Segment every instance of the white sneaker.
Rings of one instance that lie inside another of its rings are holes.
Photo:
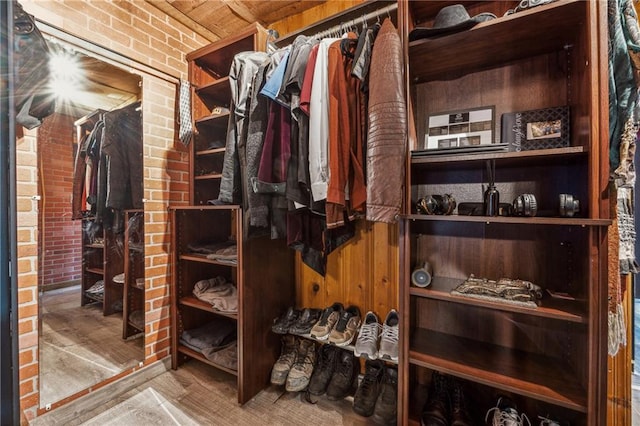
[[[485,423],[494,426],[525,426],[525,419],[527,426],[532,426],[528,418],[525,414],[519,414],[517,410],[512,405],[508,399],[504,399],[500,397],[495,407],[488,410],[485,417]]]
[[[388,314],[382,327],[382,331],[380,339],[380,344],[378,354],[378,359],[388,360],[396,362],[398,361],[398,343],[399,321],[399,316],[396,310],[392,309]]]
[[[377,315],[370,310],[366,315],[363,323],[359,331],[354,351],[354,355],[358,357],[363,357],[367,359],[374,360],[378,358],[378,339],[381,326],[379,323]]]

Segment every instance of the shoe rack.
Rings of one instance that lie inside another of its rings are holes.
[[[512,2],[491,1],[465,4],[470,16],[489,11],[498,17],[459,33],[408,42],[407,70],[411,108],[411,150],[423,150],[429,115],[489,106],[495,107],[495,143],[500,141],[500,114],[569,105],[570,109],[570,145],[565,147],[515,152],[493,152],[412,157],[408,160],[407,211],[401,222],[401,257],[403,264],[401,293],[403,320],[400,388],[405,424],[419,424],[433,371],[465,381],[481,418],[501,394],[510,397],[531,420],[543,415],[577,425],[601,425],[606,423],[607,227],[610,223],[606,197],[608,163],[606,93],[606,43],[606,5],[597,2],[567,1],[554,2],[504,16]],[[531,193],[537,196],[539,208],[554,209],[560,193],[574,194],[581,202],[581,212],[572,218],[554,214],[544,217],[433,215],[417,214],[415,202],[426,195],[451,194],[459,202],[482,202],[482,187],[488,180],[486,161],[495,161],[495,179],[501,202],[511,203],[520,193]],[[571,299],[554,299],[546,293],[537,309],[453,295],[450,291],[471,275],[492,279],[507,278],[527,280],[549,290],[570,294]],[[439,9],[456,2],[405,2],[402,9],[405,30],[432,22]],[[427,260],[433,268],[433,280],[427,288],[413,287],[410,280],[411,270]]]

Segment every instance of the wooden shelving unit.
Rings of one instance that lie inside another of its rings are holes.
[[[406,211],[401,220],[401,255],[404,279],[400,289],[403,310],[400,397],[403,424],[418,424],[433,370],[464,380],[471,393],[466,399],[483,413],[495,405],[499,395],[508,395],[531,420],[543,415],[578,425],[605,425],[606,373],[607,228],[610,224],[606,196],[606,173],[601,165],[608,156],[605,99],[601,99],[605,56],[598,54],[599,38],[606,33],[606,14],[601,4],[571,0],[555,2],[503,17],[511,2],[462,2],[471,17],[482,12],[493,12],[498,18],[476,25],[470,30],[408,43],[407,71],[412,111],[410,126],[415,129],[407,165]],[[458,154],[425,153],[423,140],[428,131],[426,117],[440,113],[492,106],[495,112],[494,143],[500,143],[500,116],[507,113],[568,105],[570,110],[570,146],[519,152],[499,151]],[[534,217],[507,217],[422,215],[416,213],[415,202],[426,195],[449,194],[458,202],[482,202],[488,160],[495,162],[495,176],[501,202],[511,203],[521,193],[535,194],[541,215]],[[537,308],[451,294],[452,290],[472,274],[482,279],[519,278],[550,290],[569,294],[574,300],[554,299],[545,293]],[[408,2],[402,12],[409,25],[431,25],[440,8],[457,2]],[[420,289],[409,284],[412,269],[426,260],[432,264],[434,277],[430,286]],[[574,217],[560,217],[558,195],[573,194],[580,202],[580,210]]]
[[[217,113],[216,108],[229,108],[231,101],[231,89],[228,75],[234,57],[237,53],[245,51],[264,51],[266,47],[266,31],[259,24],[252,24],[243,31],[231,37],[220,40],[188,54],[189,79],[192,86],[192,112],[195,134],[190,153],[190,205],[205,205],[210,200],[217,199],[219,191],[225,149],[227,128],[230,117],[229,112]]]
[[[272,320],[294,302],[293,253],[282,240],[271,240],[267,238],[242,239],[242,210],[237,206],[192,206],[171,209],[172,237],[173,244],[172,263],[175,267],[171,289],[172,347],[172,368],[177,368],[188,359],[195,359],[237,376],[238,402],[243,404],[269,385],[270,371],[280,352],[280,340],[270,331]],[[180,337],[183,332],[210,322],[218,318],[235,321],[237,325],[238,353],[238,372],[210,361],[203,355],[181,344]],[[194,286],[199,280],[221,277],[236,286],[238,297],[238,313],[217,311],[208,303],[198,299],[193,293]],[[193,245],[222,243],[234,241],[237,249],[237,265],[206,258],[205,254],[192,252]]]
[[[144,282],[140,285],[139,279],[144,280],[144,271],[145,267],[144,252],[144,210],[126,210],[125,215],[124,252],[124,273],[123,296],[123,340],[138,335],[143,335],[144,331],[144,320],[142,324],[132,321],[132,314],[144,318],[145,302],[145,289]]]

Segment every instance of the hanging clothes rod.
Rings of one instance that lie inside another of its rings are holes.
[[[315,36],[321,38],[347,29],[351,26],[362,26],[366,21],[367,25],[379,19],[381,21],[387,16],[394,17],[398,7],[396,1],[368,1],[340,13],[319,21],[314,24],[288,34],[275,40],[274,44],[278,47],[283,47],[292,43],[298,35]]]

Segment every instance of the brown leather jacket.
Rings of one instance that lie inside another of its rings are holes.
[[[370,66],[369,125],[367,141],[367,209],[366,218],[371,221],[396,222],[402,203],[404,190],[407,137],[407,112],[403,79],[404,68],[401,41],[396,29],[390,20],[386,18],[375,40]]]

